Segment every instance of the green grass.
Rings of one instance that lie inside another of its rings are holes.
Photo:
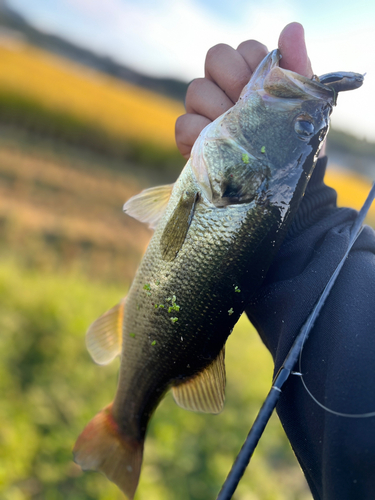
[[[72,461],[72,449],[78,435],[93,416],[113,399],[117,384],[118,360],[105,367],[95,365],[86,351],[84,334],[90,323],[112,306],[126,293],[149,235],[142,225],[122,214],[122,203],[147,183],[137,169],[115,163],[112,169],[96,155],[79,154],[79,150],[46,148],[44,141],[30,145],[27,138],[10,135],[0,141],[0,389],[3,398],[0,407],[0,499],[7,500],[120,500],[124,495],[102,475],[92,472],[83,473]],[[207,500],[215,498],[269,388],[272,376],[272,360],[251,325],[243,317],[229,339],[226,350],[227,382],[225,410],[218,416],[196,414],[177,407],[169,393],[162,402],[151,421],[146,443],[144,463],[136,500]],[[311,498],[304,479],[278,421],[274,415],[236,494],[236,500],[304,500]]]
[[[37,141],[39,137],[47,138],[61,144],[79,147],[121,161],[128,161],[166,172],[178,172],[183,165],[184,161],[176,147],[157,144],[146,138],[128,138],[107,130],[99,124],[95,123],[84,117],[78,117],[69,111],[64,111],[52,108],[34,98],[11,91],[0,88],[0,124],[19,130],[29,132]]]
[[[27,269],[14,259],[3,256],[0,262],[0,388],[3,399],[0,409],[0,497],[5,500],[35,499],[40,500],[113,500],[123,498],[114,485],[98,473],[83,473],[72,461],[71,450],[78,434],[95,413],[112,400],[116,386],[118,361],[106,367],[99,367],[92,362],[85,348],[84,333],[90,323],[119,300],[125,291],[121,286],[91,280],[77,273],[70,274]],[[170,395],[165,398],[152,419],[146,443],[144,464],[137,498],[152,500],[206,500],[215,497],[245,437],[271,381],[272,365],[270,356],[244,317],[227,343],[227,398],[225,410],[218,416],[195,414],[178,408]],[[271,422],[239,489],[236,499],[286,500],[310,498],[303,479],[276,417]]]

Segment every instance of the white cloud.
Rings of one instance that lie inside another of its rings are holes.
[[[163,0],[156,2],[149,1],[119,0],[66,0],[70,7],[84,16],[97,27],[98,36],[92,36],[90,42],[97,50],[113,54],[119,59],[142,71],[156,75],[173,76],[189,80],[203,73],[204,58],[208,49],[215,44],[222,42],[237,46],[241,41],[251,38],[258,38],[275,47],[277,40],[277,35],[285,24],[294,19],[294,11],[289,2],[272,0],[265,6],[251,5],[251,3],[237,2],[232,20],[226,19],[219,13],[215,14],[199,0]]]
[[[120,0],[107,0],[104,2],[101,0],[66,0],[66,3],[71,5],[74,8],[79,10],[89,18],[91,18],[102,21],[107,19],[114,22],[123,15],[124,11],[124,3]]]
[[[369,140],[375,141],[375,103],[373,92],[375,85],[375,58],[371,56],[375,44],[375,23],[364,18],[360,24],[338,23],[337,29],[329,34],[322,32],[311,34],[309,42],[309,51],[314,64],[314,70],[319,74],[339,70],[366,73],[364,84],[360,89],[340,94],[338,101],[338,105],[333,114],[332,119],[333,126],[349,131]]]
[[[240,23],[227,22],[217,16],[213,16],[210,11],[194,0],[181,0],[177,2],[165,1],[158,3],[157,8],[152,9],[148,6],[127,1],[123,3],[127,10],[127,19],[123,19],[124,23],[123,27],[128,41],[125,44],[123,57],[132,60],[133,64],[154,74],[179,76],[189,80],[202,74],[205,54],[209,48],[215,44],[223,42],[236,47],[241,41],[251,38],[267,39],[275,45],[277,41],[276,33],[292,18],[291,9],[287,9],[278,2],[274,2],[275,7],[270,15],[269,7],[264,8],[248,6],[243,12]],[[149,55],[156,51],[157,55],[154,59]]]

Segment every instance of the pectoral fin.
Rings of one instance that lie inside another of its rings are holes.
[[[186,381],[173,387],[172,390],[174,398],[177,404],[183,408],[189,410],[216,414],[221,412],[223,408],[225,399],[225,385],[226,381],[225,368],[225,348],[223,348],[215,360],[210,365],[197,375]]]
[[[142,222],[148,223],[150,228],[154,229],[163,215],[171,195],[174,184],[159,186],[147,189],[129,199],[124,205],[123,210],[129,215]]]
[[[86,346],[91,356],[96,363],[101,365],[105,365],[109,363],[117,356],[121,354],[122,344],[122,330],[124,306],[126,298],[123,298],[121,302],[105,313],[92,323],[86,334]]]
[[[177,255],[183,244],[193,216],[196,203],[199,195],[194,191],[185,191],[182,195],[174,211],[166,225],[161,240],[161,246],[162,258],[167,261],[173,261]]]

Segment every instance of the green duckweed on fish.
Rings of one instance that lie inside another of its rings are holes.
[[[222,411],[225,397],[225,342],[252,296],[260,286],[293,218],[312,172],[329,125],[329,119],[337,92],[315,79],[311,80],[279,67],[280,53],[276,50],[267,55],[245,87],[236,105],[204,129],[194,145],[191,156],[175,184],[148,189],[128,201],[123,207],[126,213],[150,225],[155,231],[126,298],[90,325],[86,337],[88,350],[96,363],[106,364],[121,355],[120,375],[114,401],[94,417],[79,436],[74,449],[74,460],[83,468],[101,471],[132,500],[140,475],[144,441],[149,420],[165,393],[171,388],[176,403],[187,410],[215,413]]]

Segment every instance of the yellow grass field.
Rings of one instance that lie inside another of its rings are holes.
[[[107,157],[84,154],[65,145],[59,149],[43,143],[31,145],[15,130],[11,139],[0,134],[0,379],[0,389],[4,395],[0,411],[0,498],[6,500],[58,500],[64,498],[76,500],[116,500],[122,498],[116,487],[99,474],[83,473],[71,462],[71,449],[84,424],[112,398],[115,389],[117,364],[98,368],[90,360],[84,346],[84,333],[88,325],[126,293],[151,234],[145,226],[122,213],[122,204],[152,181],[133,166],[121,163],[112,168]],[[188,413],[175,405],[170,395],[164,399],[151,423],[145,451],[145,460],[138,496],[139,500],[204,500],[215,497],[271,383],[272,359],[248,322],[243,316],[229,340],[226,354],[228,379],[226,408],[220,417]],[[185,110],[179,103],[76,65],[61,58],[22,44],[0,47],[0,89],[31,98],[49,109],[67,112],[123,139],[152,140],[166,147],[173,147],[175,118]],[[237,500],[307,500],[311,498],[301,471],[274,414],[236,494]],[[370,188],[370,181],[331,165],[324,181],[338,191],[338,205],[360,209]],[[367,222],[375,226],[375,209],[373,205]],[[156,179],[160,172],[147,173]]]
[[[86,261],[92,260],[90,268],[101,269],[104,262],[112,262],[111,268],[121,268],[123,276],[130,280],[150,235],[147,229],[121,213],[121,208],[124,201],[141,189],[139,182],[127,172],[117,175],[110,172],[102,162],[92,170],[88,163],[83,168],[72,158],[68,161],[57,156],[50,158],[18,147],[16,142],[9,144],[0,144],[0,229],[6,241],[12,246],[23,247],[23,242],[33,235],[46,242],[52,242],[60,248],[62,258],[73,261],[78,253]],[[0,90],[7,90],[36,100],[51,109],[68,112],[125,139],[147,140],[151,138],[160,144],[172,148],[174,143],[174,124],[177,116],[184,112],[182,104],[167,98],[87,69],[51,54],[24,44],[0,45]],[[326,183],[338,191],[338,205],[360,209],[370,188],[370,181],[355,174],[340,170],[333,165],[327,170]],[[375,205],[368,216],[368,222],[375,226]]]
[[[127,139],[144,139],[164,147],[171,147],[174,143],[174,126],[176,118],[185,111],[181,103],[78,65],[64,59],[28,45],[18,43],[14,45],[0,45],[0,90],[10,91],[37,101],[48,109],[69,113],[78,118],[103,129],[110,134]]]
[[[181,103],[89,69],[23,43],[0,45],[0,90],[11,91],[38,101],[46,108],[67,112],[124,139],[147,140],[166,147],[174,147],[174,126],[176,118],[185,111]],[[326,182],[338,191],[338,205],[359,209],[365,198],[370,186],[367,180],[355,174],[343,171],[333,165],[327,173]],[[371,207],[371,220],[375,220],[375,207]]]
[[[369,179],[353,172],[345,171],[334,165],[332,165],[328,170],[324,180],[326,184],[336,189],[338,196],[338,205],[344,207],[350,207],[359,210],[363,204],[368,194],[371,187],[371,183]],[[370,209],[367,221],[371,225],[375,226],[375,204],[373,204]]]

